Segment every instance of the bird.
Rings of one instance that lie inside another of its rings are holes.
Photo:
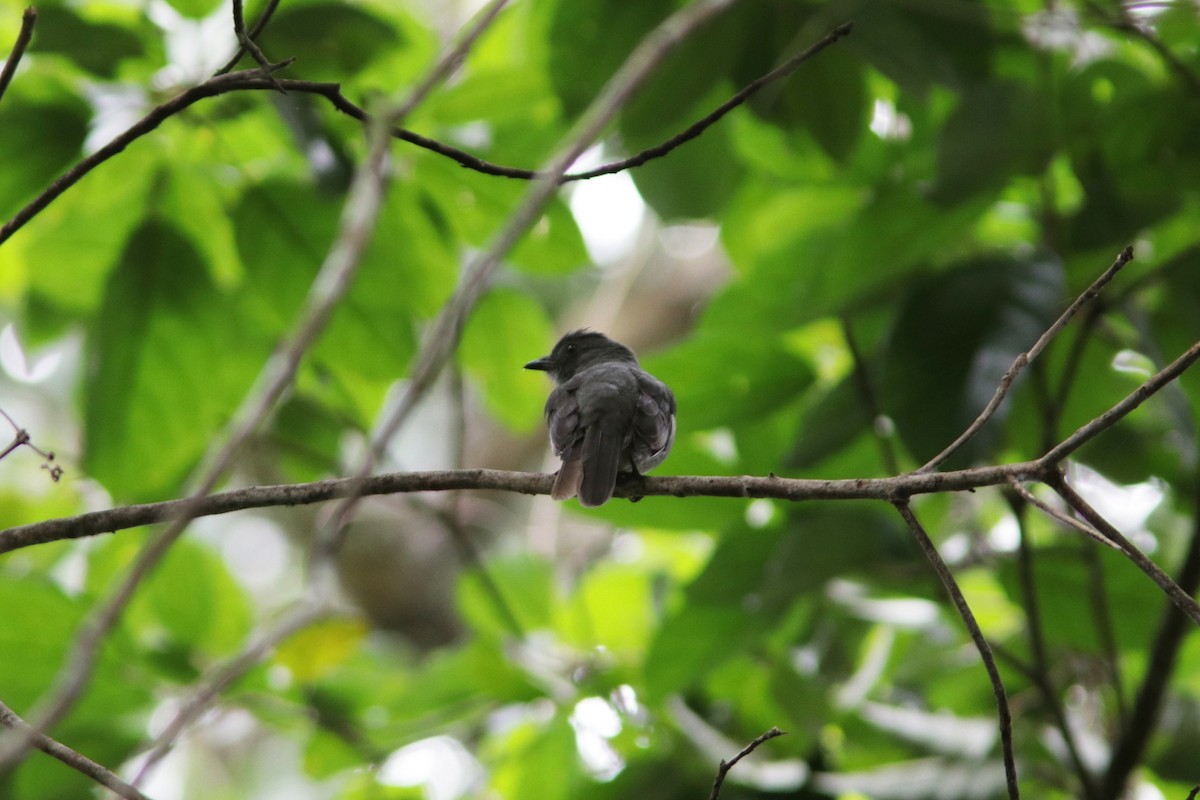
[[[673,445],[676,428],[676,400],[668,385],[641,368],[632,349],[596,331],[581,329],[568,332],[556,344],[549,355],[526,363],[524,369],[544,371],[556,382],[544,408],[552,449],[563,460],[550,493],[554,500],[566,500],[576,495],[584,507],[598,507],[612,497],[619,472],[643,473],[663,463]]]

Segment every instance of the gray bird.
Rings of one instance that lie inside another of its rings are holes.
[[[550,496],[559,501],[578,495],[582,506],[599,507],[612,496],[619,471],[639,474],[658,466],[667,456],[675,439],[675,396],[665,384],[641,368],[632,350],[596,331],[575,330],[562,337],[548,356],[527,363],[525,369],[546,371],[557,384],[545,406],[552,448],[563,461]]]

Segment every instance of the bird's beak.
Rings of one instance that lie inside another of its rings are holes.
[[[549,356],[547,356],[542,358],[532,361],[523,366],[525,369],[536,370],[548,372],[553,371],[554,365]]]

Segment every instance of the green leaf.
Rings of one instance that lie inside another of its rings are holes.
[[[118,499],[157,498],[170,494],[207,448],[249,386],[268,346],[231,311],[229,303],[211,285],[204,265],[190,242],[168,224],[147,221],[131,238],[109,284],[88,340],[88,364],[84,411],[87,434],[83,462],[88,474],[102,482]]]
[[[646,368],[671,386],[676,396],[681,429],[696,431],[757,420],[796,400],[802,391],[812,384],[814,377],[807,364],[789,352],[781,342],[765,337],[750,337],[737,330],[706,325],[707,330],[675,348],[644,360]]]
[[[744,171],[736,157],[730,126],[718,123],[698,137],[683,144],[664,157],[652,160],[634,169],[630,173],[641,195],[665,220],[709,217],[718,213],[733,198]],[[630,155],[661,143],[666,136],[625,133],[624,141]],[[697,119],[728,96],[728,90],[717,90],[702,98],[695,106],[693,119]]]
[[[555,594],[550,566],[545,560],[531,556],[490,560],[487,565],[490,580],[503,598],[503,603],[526,632],[548,627],[551,621]],[[514,633],[506,620],[506,612],[479,575],[472,572],[464,575],[459,586],[458,599],[460,611],[470,625],[477,633],[493,636],[507,637]]]
[[[1056,317],[1064,298],[1062,264],[1047,256],[1021,260],[988,260],[971,262],[951,272],[913,284],[893,329],[880,387],[882,409],[895,421],[900,436],[917,459],[924,462],[954,440],[984,408],[1015,357],[1029,348]],[[987,456],[995,447],[1000,424],[1011,404],[1004,404],[993,417],[993,422],[961,449],[951,462],[961,465]]]
[[[458,352],[463,366],[481,389],[485,408],[512,431],[527,433],[538,427],[549,388],[543,376],[522,369],[523,364],[545,353],[538,349],[554,339],[552,324],[542,306],[525,294],[507,290],[493,290],[480,301],[469,320]]]
[[[307,79],[344,81],[393,48],[403,47],[406,43],[398,29],[379,16],[362,7],[332,2],[315,2],[302,5],[284,6],[273,18],[258,42],[270,58],[277,61],[296,56],[303,60],[305,75]]]
[[[4,167],[0,172],[0,219],[6,220],[43,190],[46,186],[79,157],[87,129],[88,111],[80,101],[63,99],[55,101],[22,101],[19,94],[8,92],[0,106],[0,153],[6,154]]]
[[[992,83],[972,89],[964,95],[941,131],[938,152],[935,198],[948,205],[961,202],[975,194],[1000,189],[1016,175],[1032,173],[1041,166],[1039,159],[1045,151],[1042,132],[1045,128],[1037,112],[1044,104],[1022,85],[1014,83]]]
[[[66,5],[46,4],[39,8],[37,32],[30,46],[31,52],[57,53],[68,57],[80,67],[102,78],[114,79],[120,60],[141,56],[144,51],[141,38],[128,28],[116,24],[93,22],[84,19]]]
[[[132,624],[161,627],[176,644],[188,650],[198,650],[205,659],[234,652],[249,634],[253,617],[249,599],[244,590],[230,574],[219,555],[197,541],[183,540],[174,545],[144,584],[133,604],[130,614]]]
[[[648,0],[644,2],[628,2],[624,0],[559,0],[553,11],[548,30],[550,78],[568,116],[575,117],[589,105],[609,78],[620,66],[645,35],[673,9],[670,0]]]

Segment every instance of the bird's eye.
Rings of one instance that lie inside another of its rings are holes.
[[[566,349],[566,352],[571,353],[575,352],[576,348],[576,344],[568,344],[565,349]]]

